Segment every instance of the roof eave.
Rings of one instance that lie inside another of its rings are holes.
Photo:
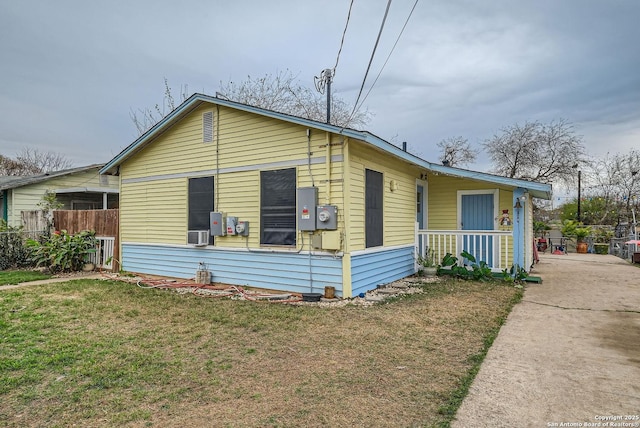
[[[289,122],[312,128],[334,133],[363,141],[405,161],[430,171],[458,177],[484,181],[528,190],[533,197],[544,199],[551,199],[551,185],[506,177],[497,176],[486,173],[455,168],[428,162],[368,132],[340,127],[286,114],[197,93],[193,95],[136,140],[110,161],[100,170],[100,174],[110,174],[117,175],[119,167],[123,161],[143,148],[148,143],[165,131],[166,127],[174,123],[204,102],[207,102]]]

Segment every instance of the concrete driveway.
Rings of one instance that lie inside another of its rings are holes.
[[[490,350],[451,427],[558,427],[563,426],[640,427],[640,269],[612,256],[586,254],[544,255],[531,274],[543,277],[543,284],[527,284],[523,301],[514,308]]]

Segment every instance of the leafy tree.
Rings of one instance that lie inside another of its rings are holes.
[[[19,176],[40,174],[48,172],[66,169],[72,166],[72,162],[65,157],[64,155],[52,152],[45,152],[32,148],[23,148],[17,155],[15,159],[0,155],[0,176]]]
[[[581,198],[581,220],[584,224],[593,225],[615,225],[619,220],[619,211],[610,199],[600,196],[593,196]],[[561,206],[561,212],[560,216],[561,220],[576,220],[577,216],[577,198]]]
[[[566,184],[571,184],[575,182],[576,171],[573,165],[581,165],[586,162],[584,145],[580,136],[576,135],[571,124],[563,119],[544,124],[535,122],[527,122],[523,125],[517,124],[503,128],[499,133],[483,143],[493,163],[492,172],[506,177],[537,181],[545,183],[560,182]]]
[[[478,150],[471,148],[468,140],[460,136],[456,137],[451,137],[440,141],[437,145],[441,151],[441,154],[439,159],[444,165],[453,166],[467,166],[475,161],[478,153]]]

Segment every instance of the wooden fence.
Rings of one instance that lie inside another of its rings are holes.
[[[112,270],[116,271],[120,269],[119,262],[119,209],[109,209],[107,210],[57,210],[53,212],[53,222],[55,230],[65,230],[70,234],[74,234],[86,230],[94,230],[97,238],[114,238],[113,247],[113,263],[108,264]],[[104,239],[101,241],[109,241]]]
[[[21,211],[21,223],[23,227],[23,230],[29,233],[41,233],[46,231],[49,227],[49,223],[47,219],[44,211],[40,210],[28,210],[26,211]]]

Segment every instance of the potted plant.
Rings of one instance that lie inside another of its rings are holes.
[[[418,262],[422,267],[421,271],[423,275],[429,277],[436,276],[438,270],[438,266],[435,260],[435,254],[434,250],[427,246],[425,250],[424,256],[418,256]]]
[[[563,223],[562,232],[563,236],[574,238],[576,239],[576,252],[581,253],[587,253],[588,246],[585,240],[591,233],[591,229],[589,226],[585,226],[581,223],[574,220],[567,220]]]

